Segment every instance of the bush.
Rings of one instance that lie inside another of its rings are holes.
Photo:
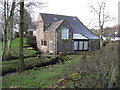
[[[36,37],[36,36],[29,35],[25,36],[27,37],[27,43],[34,47],[35,48],[37,48]]]
[[[76,65],[73,69],[77,74],[81,76],[81,79],[78,81],[76,81],[76,86],[80,88],[85,88],[85,87],[89,88],[93,88],[95,87],[100,88],[98,87],[103,88],[107,88],[105,87],[111,88],[115,82],[116,75],[117,71],[116,69],[118,66],[118,45],[120,44],[116,43],[110,43],[108,44],[104,47],[101,48],[101,50],[98,50],[93,52],[88,56],[87,56],[83,54],[81,57],[81,63],[76,64]],[[117,84],[116,87],[119,87],[119,85],[118,85],[120,82],[115,83]],[[74,77],[73,75],[73,78],[76,78],[76,76]],[[118,74],[118,78],[119,80],[119,76]]]

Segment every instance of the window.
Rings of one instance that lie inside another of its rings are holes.
[[[84,41],[84,50],[88,50],[88,41]]]
[[[57,20],[57,18],[54,18],[54,20]]]
[[[29,35],[33,35],[33,31],[29,31]]]
[[[88,50],[88,41],[74,41],[74,49],[75,51],[84,50]]]
[[[68,29],[64,27],[62,29],[62,39],[68,39],[69,37],[69,29]]]
[[[47,41],[44,41],[44,46],[47,46]]]
[[[83,50],[83,41],[79,41],[79,50]]]
[[[74,41],[74,50],[78,50],[78,41]]]
[[[47,41],[43,40],[41,40],[41,45],[47,46]]]
[[[49,44],[49,52],[52,53],[53,53],[53,41],[50,41]]]
[[[44,41],[42,39],[41,41],[41,45],[44,45]]]

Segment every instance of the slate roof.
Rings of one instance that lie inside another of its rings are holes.
[[[48,27],[50,24],[50,28],[52,29],[46,29],[46,31],[49,30],[53,29],[51,28],[55,26],[52,24],[57,24],[56,20],[57,21],[59,22],[59,21],[64,19],[65,20],[66,20],[74,31],[72,32],[75,34],[81,34],[90,39],[99,39],[99,37],[98,37],[90,31],[87,29],[88,28],[84,26],[80,20],[76,17],[72,16],[68,16],[60,15],[52,14],[40,13],[40,15],[41,15],[44,22],[44,25]]]
[[[57,29],[64,20],[58,20],[60,21],[56,21],[50,24],[50,26],[45,30],[48,31],[53,31]]]

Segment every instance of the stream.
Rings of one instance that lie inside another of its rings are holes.
[[[9,72],[9,73],[6,73],[4,75],[0,75],[0,77],[11,76],[11,75],[16,75],[18,72]],[[39,68],[39,67],[37,67],[38,69],[34,69],[34,70],[45,70],[45,68]],[[26,70],[30,70],[30,68]],[[33,69],[33,68],[32,68]]]
[[[0,76],[1,77],[9,76],[14,75],[18,74],[16,73],[18,72],[9,72],[11,73],[7,73],[2,76]]]

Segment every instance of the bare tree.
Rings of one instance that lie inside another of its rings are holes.
[[[13,13],[15,8],[15,4],[14,0],[13,0],[12,5],[10,12],[10,13],[9,15],[9,10],[8,6],[9,8],[8,0],[4,0],[4,31],[3,44],[3,49],[2,60],[4,60],[6,56],[6,54],[10,53],[7,51],[11,51],[7,49],[11,49],[7,47],[7,43],[9,47],[9,43],[6,42],[10,40],[8,37],[10,36],[8,36],[9,32],[8,31],[10,25],[9,21],[10,22],[14,13]]]
[[[92,12],[94,12],[96,16],[96,21],[97,19],[99,29],[101,30],[101,35],[102,45],[103,47],[104,42],[103,41],[104,27],[106,22],[111,21],[112,21],[116,18],[111,17],[107,12],[106,9],[106,2],[104,1],[100,2],[97,2],[96,6],[98,7],[96,7],[92,5],[90,5],[91,11]]]
[[[1,6],[0,10],[0,14],[5,18],[3,19],[2,20],[3,24],[4,22],[3,28],[4,34],[3,39],[3,43],[2,47],[3,45],[2,50],[3,48],[2,52],[3,50],[2,55],[2,60],[5,60],[6,57],[10,55],[11,43],[11,42],[13,35],[13,27],[14,29],[13,25],[16,25],[16,22],[18,25],[19,21],[19,14],[18,14],[20,10],[19,6],[20,2],[16,0],[13,0],[13,2],[9,2],[9,0],[4,0],[4,3],[0,1],[0,8]],[[27,2],[24,7],[24,11],[25,9],[25,7],[28,11],[30,7],[35,7],[33,6],[40,8],[42,4],[45,4],[41,2]],[[17,16],[17,17],[15,16],[16,14]],[[28,22],[27,23],[29,26]],[[2,7],[3,6],[5,7]],[[4,13],[1,13],[2,12]]]
[[[10,13],[10,19],[8,23],[8,34],[7,37],[8,35],[7,39],[8,37],[7,41],[8,43],[7,46],[8,44],[7,49],[7,55],[11,54],[10,53],[11,43],[12,37],[11,39],[12,35],[13,25],[13,19],[15,7],[15,0],[13,0],[12,7]],[[9,13],[9,12],[8,11],[8,13]]]
[[[6,14],[6,1],[4,1],[4,30],[3,43],[3,49],[2,56],[2,60],[4,60],[5,56],[6,49],[7,45],[6,47],[7,43],[7,27]]]

